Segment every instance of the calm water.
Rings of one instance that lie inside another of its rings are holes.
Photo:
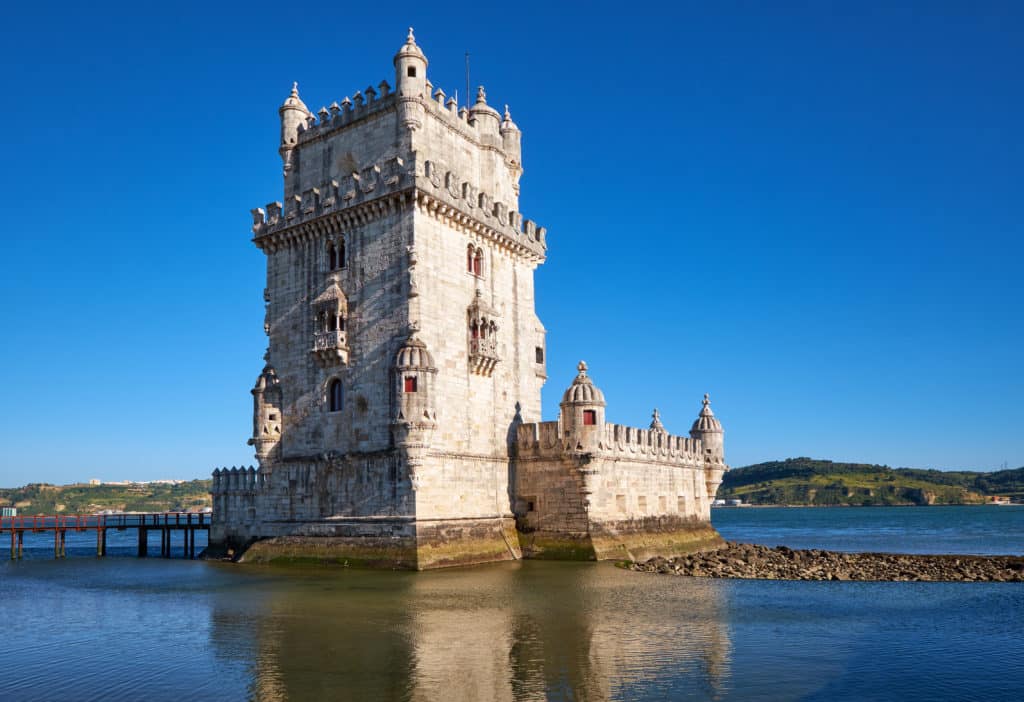
[[[1024,681],[1024,585],[1006,584],[713,581],[624,572],[610,565],[525,562],[417,574],[326,569],[274,569],[158,559],[90,558],[87,539],[78,558],[48,560],[45,545],[24,562],[0,564],[3,642],[0,648],[0,700],[445,700],[571,700],[768,699],[851,700],[1020,699]],[[971,541],[958,532],[950,538],[965,551],[986,552],[1000,538],[998,551],[1019,551],[1024,512],[1015,508],[867,510],[719,510],[714,519],[728,538],[804,546],[859,549],[882,538],[887,550],[948,550],[950,521],[964,520],[977,536]],[[892,524],[904,520],[903,534]]]

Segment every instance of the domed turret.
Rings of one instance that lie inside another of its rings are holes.
[[[568,444],[571,449],[587,449],[596,447],[601,432],[604,426],[606,405],[603,393],[593,382],[587,374],[587,365],[583,360],[578,365],[578,374],[564,394],[560,405],[562,429],[564,435],[569,439]]]
[[[296,81],[293,85],[291,92],[279,109],[279,113],[281,121],[281,142],[280,149],[282,153],[294,147],[296,143],[300,127],[306,124],[311,114],[304,102],[300,99]]]
[[[282,416],[281,412],[282,396],[279,380],[273,367],[268,363],[260,374],[252,391],[254,403],[253,426],[253,434],[248,443],[256,448],[256,456],[262,467],[279,443],[281,438]]]
[[[505,112],[500,127],[503,148],[508,158],[510,159],[518,166],[521,162],[521,132],[515,122],[512,121],[508,106],[505,104]]]
[[[410,27],[406,41],[396,54],[393,61],[396,71],[396,90],[399,97],[409,97],[430,96],[426,94],[426,71],[428,62],[424,54],[415,41],[412,27]]]
[[[492,134],[498,137],[500,129],[501,118],[496,110],[488,105],[486,101],[486,94],[483,86],[481,84],[478,88],[475,104],[469,110],[470,119],[475,121],[478,132],[482,134]]]
[[[395,422],[424,428],[433,427],[436,417],[433,401],[433,380],[437,370],[432,356],[427,349],[426,344],[414,336],[410,337],[396,353],[394,368],[395,386],[395,395],[398,400],[395,415]]]
[[[703,407],[698,417],[692,425],[690,434],[693,439],[701,439],[703,443],[705,454],[710,454],[721,459],[724,455],[723,436],[724,432],[721,423],[715,416],[710,407],[709,394],[704,394]]]

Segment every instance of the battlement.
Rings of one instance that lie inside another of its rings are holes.
[[[339,102],[335,101],[328,107],[322,107],[315,113],[310,112],[305,124],[299,126],[298,142],[300,146],[334,132],[343,129],[372,115],[394,107],[397,98],[386,80],[382,80],[376,88],[369,86],[361,91],[356,91],[352,97],[346,96]]]
[[[437,160],[420,160],[415,153],[404,157],[392,156],[363,167],[339,180],[333,180],[289,198],[283,203],[276,201],[252,210],[254,239],[261,248],[277,236],[296,227],[335,213],[340,213],[400,192],[414,189],[420,193],[418,200],[420,206],[433,215],[445,217],[535,260],[542,261],[546,247],[546,230],[481,190]]]
[[[212,475],[211,494],[217,495],[232,492],[254,491],[262,487],[264,483],[264,475],[251,466],[215,469]]]
[[[498,113],[484,103],[479,104],[471,108],[460,106],[454,97],[446,95],[441,88],[434,89],[432,84],[427,80],[427,95],[419,100],[424,106],[427,113],[479,146],[493,148],[504,153],[507,158],[518,163],[519,154],[517,149],[509,148],[503,138],[503,134],[511,129],[519,131],[510,121],[502,121]],[[483,95],[482,85],[479,92]]]
[[[603,428],[597,451],[600,455],[613,458],[647,459],[689,466],[704,462],[704,449],[702,440],[671,435],[659,430],[638,428],[606,423]],[[571,454],[576,449],[568,434],[562,431],[559,421],[521,424],[517,431],[517,445],[519,457],[537,456],[548,457]]]

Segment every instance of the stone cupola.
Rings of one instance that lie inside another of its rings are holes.
[[[587,374],[587,364],[581,360],[578,365],[578,374],[564,394],[560,404],[562,431],[567,440],[569,450],[591,450],[597,447],[605,423],[605,401],[603,393],[593,382]]]
[[[709,395],[705,393],[701,412],[691,427],[690,434],[692,438],[702,440],[705,454],[720,459],[724,457],[723,429],[721,423],[715,416],[711,409]]]

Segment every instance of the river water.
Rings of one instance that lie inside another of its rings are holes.
[[[51,541],[31,542],[25,561],[0,565],[0,700],[323,700],[822,700],[1019,700],[1024,686],[1024,584],[726,581],[632,573],[607,564],[522,562],[419,573],[359,571],[335,568],[274,568],[135,557],[131,539],[111,535],[108,559],[93,558],[94,536],[72,539],[67,560],[53,561]],[[726,538],[789,546],[920,552],[1023,553],[1024,508],[721,509],[713,519]]]

